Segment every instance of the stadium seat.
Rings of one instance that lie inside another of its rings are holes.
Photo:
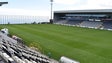
[[[19,44],[15,42],[12,42],[16,40],[9,38],[2,38],[0,44],[1,45],[0,50],[1,50],[0,53],[0,59],[1,57],[8,63],[52,63],[55,61],[50,61],[49,58],[42,54],[34,50],[33,50],[26,46],[24,47]],[[4,35],[2,34],[0,33],[0,35]],[[3,37],[7,37],[9,36],[5,36]],[[12,39],[13,41],[11,41]]]
[[[99,28],[102,24],[102,22],[90,21],[84,21],[79,25],[82,27],[95,28]]]

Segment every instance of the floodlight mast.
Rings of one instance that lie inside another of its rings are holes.
[[[51,19],[52,19],[53,7],[52,9],[53,5],[53,0],[51,0]]]
[[[53,21],[53,0],[50,0],[51,7],[51,11],[50,22],[52,25]]]
[[[5,5],[3,4],[8,4],[8,2],[0,2],[0,6]]]

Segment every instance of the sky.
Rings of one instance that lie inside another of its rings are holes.
[[[50,0],[0,0],[1,1],[8,1],[8,4],[6,4],[0,7],[0,15],[29,15],[44,16],[50,16]],[[112,3],[111,5],[112,0],[54,0],[53,3],[53,11],[66,10],[79,10],[94,9],[112,9]]]

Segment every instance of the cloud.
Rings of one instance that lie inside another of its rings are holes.
[[[91,7],[102,8],[111,8],[112,4],[110,4],[112,1],[112,0],[88,0],[88,2],[86,6],[87,6],[87,5]]]
[[[54,3],[63,4],[71,5],[77,3],[81,1],[82,0],[54,0]]]
[[[0,8],[0,14],[3,15],[28,15],[41,16],[49,16],[50,12],[49,14],[49,11],[37,10],[31,10],[19,9],[7,8]]]
[[[111,9],[112,7],[112,3],[111,5],[112,0],[84,0],[87,2],[84,4],[80,4],[72,6],[74,5],[70,6],[66,7],[69,9],[67,10],[74,10],[87,9]]]
[[[112,0],[54,0],[54,4],[55,4],[53,9],[54,11],[57,10],[73,10],[88,9],[111,9],[112,7],[112,3],[111,5]],[[0,7],[0,14],[1,14],[5,15],[3,14],[8,15],[29,15],[44,16],[50,16],[50,9],[48,10],[49,9],[45,10],[32,10],[28,9],[27,11],[27,9],[23,9],[9,8]]]

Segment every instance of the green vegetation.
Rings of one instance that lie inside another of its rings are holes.
[[[24,39],[26,45],[31,46],[32,46],[33,43],[35,47],[40,47],[38,48],[42,51],[41,52],[47,55],[49,54],[47,53],[51,53],[51,57],[58,60],[62,56],[66,56],[70,58],[74,59],[81,62],[82,63],[112,63],[112,33],[111,31],[99,30],[83,28],[76,27],[64,26],[59,25],[45,24],[37,24],[39,25],[34,24],[30,25],[26,24],[22,25],[12,25],[8,24],[10,25],[4,25],[6,26],[0,25],[0,28],[5,27],[7,27],[12,35],[13,34],[14,34],[19,36]]]

